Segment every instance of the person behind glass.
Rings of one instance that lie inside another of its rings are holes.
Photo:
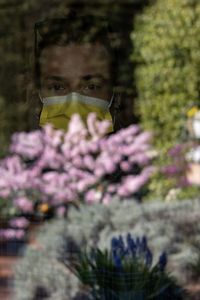
[[[111,124],[109,131],[112,132],[117,130],[121,127],[116,120],[116,116],[119,110],[119,96],[113,92],[112,85],[112,73],[113,61],[110,54],[110,47],[107,26],[103,26],[96,34],[91,31],[92,27],[91,18],[81,17],[77,17],[73,14],[70,16],[58,19],[50,19],[35,23],[35,55],[36,59],[35,66],[35,77],[39,96],[42,102],[42,107],[39,125],[43,126],[47,123],[52,123],[55,128],[66,130],[71,116],[75,113],[79,113],[85,123],[89,112],[95,112],[99,120],[109,120]],[[77,28],[77,20],[79,24]]]

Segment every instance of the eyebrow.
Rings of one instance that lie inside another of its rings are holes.
[[[88,81],[93,78],[98,78],[103,80],[106,81],[109,79],[101,74],[97,73],[98,74],[88,74],[81,77],[81,79]],[[56,75],[48,75],[50,76],[45,76],[44,79],[47,80],[65,81],[67,81],[65,77]]]
[[[87,80],[89,80],[93,78],[97,78],[105,80],[108,80],[108,78],[107,78],[101,74],[97,73],[98,74],[89,74],[82,76],[82,79]]]
[[[66,80],[63,76],[49,75],[47,76],[45,76],[44,79],[47,80],[51,80],[62,81],[66,81]]]

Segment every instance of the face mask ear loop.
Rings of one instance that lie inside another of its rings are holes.
[[[38,91],[38,95],[41,102],[44,104],[44,100],[42,98],[40,91]]]
[[[113,91],[111,99],[108,106],[109,110],[111,108],[115,98],[115,93]]]
[[[114,91],[111,99],[111,100],[109,104],[109,108],[111,107],[115,99],[116,96],[117,98],[117,103],[114,103],[114,107],[113,122],[113,126],[115,126],[116,120],[116,114],[118,114],[120,109],[121,93],[119,93],[116,95],[115,95]],[[121,122],[119,122],[120,128],[121,129],[123,128],[123,124],[122,126]]]
[[[109,103],[108,107],[109,111],[112,106],[115,98],[115,93],[113,91],[111,99]],[[116,118],[114,113],[113,118],[113,127],[115,127]]]

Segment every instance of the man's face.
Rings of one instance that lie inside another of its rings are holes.
[[[81,94],[102,99],[110,102],[111,95],[110,82],[110,63],[108,53],[105,48],[105,47],[99,44],[77,44],[73,43],[69,45],[57,45],[48,47],[43,50],[40,58],[41,72],[41,96],[45,97],[66,95],[72,92],[77,92]]]

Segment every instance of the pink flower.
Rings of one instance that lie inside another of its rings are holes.
[[[100,122],[97,122],[97,127],[99,136],[103,137],[108,131],[110,126],[112,125],[110,121],[106,120],[104,120]]]
[[[110,203],[112,200],[112,198],[110,194],[106,193],[103,198],[102,201],[102,203],[106,205],[110,204]]]
[[[137,136],[135,137],[134,142],[137,144],[146,144],[146,143],[148,144],[152,138],[152,134],[149,132],[143,132],[141,133]]]
[[[49,146],[56,147],[60,146],[62,144],[62,140],[64,132],[63,130],[54,129],[52,125],[50,124],[48,124],[44,126],[43,129],[44,134],[43,135],[43,141],[45,145],[48,144]]]
[[[22,217],[18,217],[20,218],[15,218],[10,221],[9,224],[11,227],[19,228],[24,229],[22,228],[27,228],[29,224],[29,222],[26,218]]]
[[[56,209],[56,213],[58,217],[64,217],[64,216],[66,212],[66,208],[64,206],[60,206],[60,207]]]
[[[33,212],[34,204],[29,198],[42,201],[57,209],[57,205],[61,205],[69,201],[77,200],[78,197],[85,197],[85,201],[89,203],[98,202],[102,200],[103,204],[107,204],[111,201],[111,197],[116,193],[122,198],[131,196],[134,192],[139,190],[147,181],[150,176],[150,169],[143,167],[149,164],[150,160],[148,153],[150,146],[150,134],[145,132],[141,132],[139,127],[135,125],[123,129],[118,132],[108,136],[104,136],[109,126],[109,121],[102,122],[98,120],[96,115],[93,113],[88,116],[87,123],[88,129],[85,125],[78,114],[74,115],[70,121],[69,127],[67,132],[55,129],[50,125],[45,126],[43,130],[37,131],[30,133],[23,133],[13,136],[13,147],[14,155],[5,159],[0,162],[0,196],[13,198],[13,205],[23,212]],[[95,189],[96,186],[101,186],[103,182],[107,187],[107,192],[104,196],[102,192]],[[141,171],[137,176],[133,176],[134,172],[133,168],[135,164],[141,166]],[[116,170],[124,171],[116,175]]]
[[[95,113],[91,113],[88,115],[87,122],[87,126],[89,134],[93,137],[96,137],[97,136],[96,125],[95,127],[97,120],[97,118]]]
[[[88,168],[90,170],[94,170],[95,166],[95,162],[92,156],[90,155],[86,155],[83,157],[83,161],[82,166],[84,165],[84,167]]]
[[[87,155],[88,151],[89,151],[89,147],[91,147],[91,143],[88,143],[88,142],[84,140],[80,140],[79,146],[79,150],[80,152],[79,153],[83,155]]]
[[[80,139],[86,137],[87,135],[87,130],[79,114],[74,114],[71,118],[70,122],[69,123],[68,130],[66,134],[66,135],[70,140],[73,144],[75,144],[79,143]]]
[[[132,164],[128,161],[122,161],[120,164],[120,166],[121,170],[125,172],[129,172],[132,168]]]
[[[15,206],[19,209],[20,209],[24,212],[29,213],[33,211],[33,202],[32,202],[28,199],[25,197],[17,197],[19,198],[15,198],[13,202]]]
[[[88,203],[97,203],[101,200],[102,194],[101,192],[94,189],[92,189],[88,191],[85,195],[85,201]]]
[[[136,163],[140,165],[146,165],[149,161],[149,155],[148,157],[147,153],[141,152],[142,153],[138,153],[129,157],[128,160],[131,164]]]
[[[17,239],[21,239],[25,236],[25,232],[23,230],[9,229],[0,229],[0,238],[8,240]]]
[[[94,171],[94,175],[99,178],[103,176],[104,174],[105,176],[105,168],[102,166],[97,166]]]
[[[43,137],[41,131],[34,131],[28,133],[24,132],[18,133],[13,134],[12,138],[12,142],[10,148],[10,152],[24,156],[24,157],[29,159],[33,159],[37,157],[42,153],[43,147]]]
[[[117,186],[113,184],[110,184],[107,189],[108,192],[111,193],[115,193],[117,189]]]
[[[81,159],[83,158],[79,155],[75,155],[77,156],[73,157],[72,162],[75,167],[81,168],[83,165],[83,159],[85,158]]]

